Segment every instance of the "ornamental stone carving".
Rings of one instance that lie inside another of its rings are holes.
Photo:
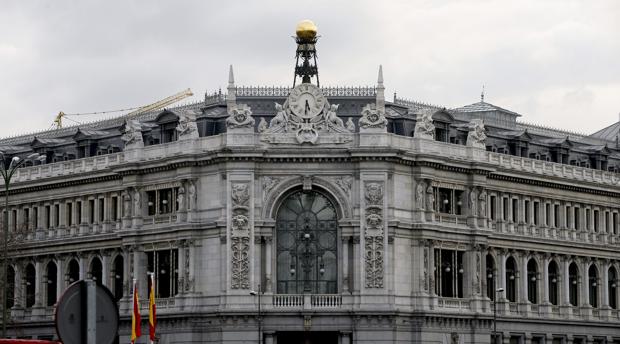
[[[196,186],[195,181],[189,179],[188,184],[188,210],[196,210],[197,202],[197,197]]]
[[[120,137],[125,144],[125,148],[128,149],[140,148],[144,147],[144,144],[141,130],[142,126],[138,120],[126,120],[125,125],[124,134]]]
[[[468,205],[470,212],[470,216],[476,216],[477,214],[476,210],[477,202],[477,197],[474,186],[469,191],[469,200]]]
[[[265,119],[261,117],[260,121],[259,122],[258,127],[257,129],[260,134],[268,129],[268,125]]]
[[[334,180],[335,184],[349,196],[350,192],[352,186],[353,178],[350,176],[344,176],[340,177],[336,177]]]
[[[432,114],[430,111],[425,111],[416,115],[416,125],[414,131],[414,137],[422,139],[433,140],[435,133],[435,127],[433,123]]]
[[[377,131],[377,129],[382,131],[386,131],[388,122],[383,111],[377,108],[376,104],[370,103],[365,106],[362,110],[362,116],[359,121],[360,133],[368,130],[373,131]]]
[[[434,209],[434,205],[435,199],[433,187],[430,185],[429,185],[426,190],[426,210],[429,211],[433,211]]]
[[[470,147],[485,149],[486,147],[485,141],[487,137],[485,133],[485,129],[484,124],[482,119],[473,119],[470,123],[469,130],[467,138],[466,145]]]
[[[252,112],[250,107],[246,104],[236,104],[229,109],[229,116],[226,120],[226,124],[228,129],[239,129],[243,128],[248,129],[253,129],[255,121],[252,116]]]
[[[199,137],[195,114],[184,111],[178,111],[177,114],[179,118],[178,124],[175,129],[177,132],[179,141],[198,138]]]
[[[263,188],[263,192],[264,198],[266,198],[269,192],[280,182],[281,178],[274,177],[270,176],[265,176],[264,178],[263,176],[263,182],[262,184]]]
[[[384,188],[382,182],[367,182],[365,185],[365,199],[366,203],[365,210],[364,250],[365,270],[365,283],[367,288],[382,288],[384,279],[384,221],[383,210]]]
[[[487,216],[486,211],[487,213],[487,194],[485,190],[486,189],[481,189],[480,193],[478,197],[479,201],[478,211],[479,217],[483,218]]]
[[[249,205],[250,191],[248,183],[233,183],[231,186],[231,215],[230,224],[231,266],[231,289],[249,289],[250,262],[249,257],[251,243],[250,242],[251,232],[249,214]]]
[[[417,184],[416,187],[415,198],[416,208],[419,209],[423,210],[425,207],[425,186],[424,182],[420,180]]]
[[[337,115],[338,104],[330,104],[319,88],[313,84],[302,83],[291,90],[290,94],[284,104],[275,103],[276,114],[270,121],[267,129],[263,124],[260,131],[263,135],[260,140],[272,143],[293,143],[295,142],[286,140],[293,135],[274,135],[290,133],[294,135],[294,140],[298,143],[304,143],[317,144],[322,133],[332,133],[332,136],[323,136],[322,140],[331,143],[342,143],[349,142],[353,139],[342,134],[348,134],[352,132]]]

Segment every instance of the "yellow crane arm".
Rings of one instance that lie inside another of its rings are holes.
[[[142,107],[138,109],[127,114],[126,117],[130,118],[143,113],[159,109],[193,95],[193,94],[189,88],[185,90],[174,95],[168,97],[156,102]]]

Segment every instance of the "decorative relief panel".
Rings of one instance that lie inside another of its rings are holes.
[[[383,288],[384,272],[384,218],[383,209],[384,189],[383,182],[365,182],[365,229],[364,233],[365,247],[365,252],[364,256],[365,264],[365,279],[367,288]]]
[[[249,260],[250,248],[250,231],[249,208],[250,191],[248,183],[233,183],[231,186],[231,198],[232,204],[230,233],[231,241],[231,289],[249,289],[249,276],[250,264]]]

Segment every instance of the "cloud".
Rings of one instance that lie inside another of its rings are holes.
[[[234,64],[238,85],[288,85],[292,82],[295,46],[291,36],[298,20],[309,18],[317,23],[321,36],[318,47],[321,82],[326,85],[371,85],[375,83],[378,65],[383,64],[388,95],[396,90],[400,96],[454,107],[477,102],[482,84],[486,84],[488,101],[523,114],[524,120],[574,129],[593,131],[617,121],[620,66],[617,62],[620,51],[620,3],[614,0],[590,2],[573,0],[523,1],[368,1],[313,1],[311,6],[300,7],[298,3],[274,0],[257,2],[228,1],[215,4],[203,1],[157,2],[141,0],[118,2],[68,1],[40,2],[7,1],[0,13],[0,79],[4,84],[0,96],[0,136],[48,128],[57,112],[86,112],[130,107],[150,103],[191,86],[198,99],[206,90],[213,91],[226,85],[228,64]],[[589,113],[587,127],[579,122],[583,113]]]

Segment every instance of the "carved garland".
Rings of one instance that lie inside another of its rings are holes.
[[[231,289],[249,289],[249,262],[250,240],[249,200],[250,196],[249,183],[232,183],[231,188],[232,214],[231,223]]]
[[[383,257],[384,247],[384,227],[383,208],[384,188],[382,182],[367,182],[365,185],[365,199],[366,203],[365,212],[365,230],[364,234],[365,246],[365,275],[367,288],[382,288],[384,277],[384,261]]]

